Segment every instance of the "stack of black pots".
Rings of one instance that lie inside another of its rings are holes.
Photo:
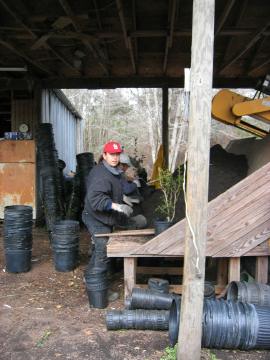
[[[86,194],[87,186],[87,178],[89,174],[89,173],[95,164],[94,157],[93,153],[88,152],[84,152],[76,155],[77,165],[77,174],[78,172],[80,178],[81,196],[82,202],[84,199]]]
[[[32,237],[32,228],[33,220],[32,207],[28,206],[20,205],[16,205],[12,206],[6,206],[4,210],[4,243],[6,266],[6,271],[16,273],[21,272],[28,272],[31,268]]]
[[[79,234],[80,226],[78,221],[64,220],[54,224],[52,234],[52,244],[53,254],[55,269],[58,271],[65,272],[74,270],[78,264],[79,258]]]
[[[49,235],[51,234],[54,223],[64,218],[65,213],[64,210],[64,204],[63,193],[61,189],[61,180],[58,165],[58,155],[55,146],[52,125],[48,123],[44,123],[39,126],[37,137],[38,141],[38,166],[41,182],[42,198],[46,222]]]
[[[83,200],[81,200],[81,193],[80,178],[79,174],[76,173],[73,179],[72,180],[72,189],[68,203],[67,208],[66,214],[66,218],[72,220],[79,220],[82,210]]]
[[[104,268],[94,267],[88,267],[85,272],[85,280],[87,293],[89,301],[89,305],[95,308],[106,308],[108,304],[108,283],[107,272]]]
[[[270,308],[265,306],[260,306],[248,303],[241,302],[227,301],[222,299],[218,300],[210,299],[212,300],[205,300],[203,310],[202,347],[213,348],[240,349],[245,350],[256,349],[270,349]],[[180,303],[174,300],[170,309],[169,326],[169,334],[170,344],[173,346],[177,343],[180,317]]]

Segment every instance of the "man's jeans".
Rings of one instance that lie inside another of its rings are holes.
[[[107,270],[108,267],[107,248],[108,237],[104,236],[105,237],[95,237],[95,234],[108,233],[112,233],[112,227],[104,224],[100,222],[92,217],[84,210],[82,214],[82,219],[88,230],[91,236],[92,246],[92,253],[90,261],[88,265],[87,269],[98,268],[105,270]]]

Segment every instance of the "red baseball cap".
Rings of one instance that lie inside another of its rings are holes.
[[[103,151],[105,153],[120,153],[122,152],[122,148],[120,144],[120,143],[112,141],[107,142],[104,146]]]

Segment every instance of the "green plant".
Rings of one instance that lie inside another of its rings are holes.
[[[173,221],[174,217],[175,217],[176,203],[182,189],[183,181],[183,172],[181,167],[178,167],[174,173],[167,169],[163,169],[159,168],[159,177],[158,179],[160,183],[160,187],[163,194],[163,196],[160,204],[155,211],[159,214],[169,222]]]
[[[166,347],[165,350],[165,355],[164,353],[160,359],[161,360],[176,360],[176,354],[177,348],[177,344],[173,347]]]

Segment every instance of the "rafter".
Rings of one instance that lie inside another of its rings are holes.
[[[136,9],[136,0],[132,0],[132,21],[133,31],[135,31],[137,30],[137,26]],[[138,41],[136,37],[134,40],[134,55],[137,62],[138,59]]]
[[[262,35],[263,32],[269,27],[270,23],[270,21],[268,21],[268,22],[254,32],[246,46],[244,47],[236,54],[226,63],[220,68],[219,72],[221,72],[228,68],[230,66],[242,56],[259,40]]]
[[[34,40],[38,40],[38,36],[33,32],[24,20],[8,5],[6,3],[4,0],[0,0],[0,3],[11,16],[21,25],[23,29],[29,33]],[[77,69],[72,65],[57,51],[50,45],[48,41],[47,42],[47,48],[60,60],[67,66],[77,71]]]
[[[265,66],[269,64],[270,64],[270,59],[268,56],[268,58],[263,61],[264,62],[259,63],[249,70],[251,71],[248,72],[248,76],[249,75],[259,70]]]
[[[25,60],[41,70],[48,74],[52,75],[53,73],[46,68],[42,65],[35,61],[29,57],[23,52],[20,50],[16,49],[13,45],[1,38],[0,39],[0,44],[8,49],[12,52],[14,53]]]
[[[256,59],[259,54],[263,48],[267,38],[262,36],[260,40],[257,43],[255,47],[254,45],[254,50],[253,50],[251,55],[248,58],[246,62],[245,71],[245,73],[249,73],[249,72],[252,68],[256,62]]]
[[[128,36],[128,34],[127,30],[124,16],[123,9],[122,1],[120,0],[116,0],[117,9],[120,20],[121,25],[124,38],[125,45],[126,47],[129,51],[133,72],[136,74],[137,71],[134,56],[132,44],[130,36]]]
[[[173,37],[174,28],[176,11],[177,6],[176,5],[177,0],[171,0],[170,3],[171,6],[169,6],[170,12],[170,14],[168,14],[169,26],[169,33],[166,40],[165,51],[163,66],[163,72],[165,73],[167,68],[168,58],[169,48],[171,48],[172,47]]]
[[[77,21],[73,12],[67,0],[58,0],[65,12],[68,17],[70,17],[73,26],[75,30],[78,34],[81,34],[82,30],[80,25]],[[90,43],[87,39],[83,39],[82,41],[84,45],[93,55],[97,60],[99,64],[108,76],[109,73],[108,68],[104,63],[104,61],[105,60],[101,59],[99,52],[95,49],[94,45]]]
[[[215,38],[219,33],[220,31],[227,19],[230,12],[232,8],[235,3],[235,0],[230,0],[229,2],[228,0],[222,14],[219,19],[218,19],[216,28],[215,33]]]

